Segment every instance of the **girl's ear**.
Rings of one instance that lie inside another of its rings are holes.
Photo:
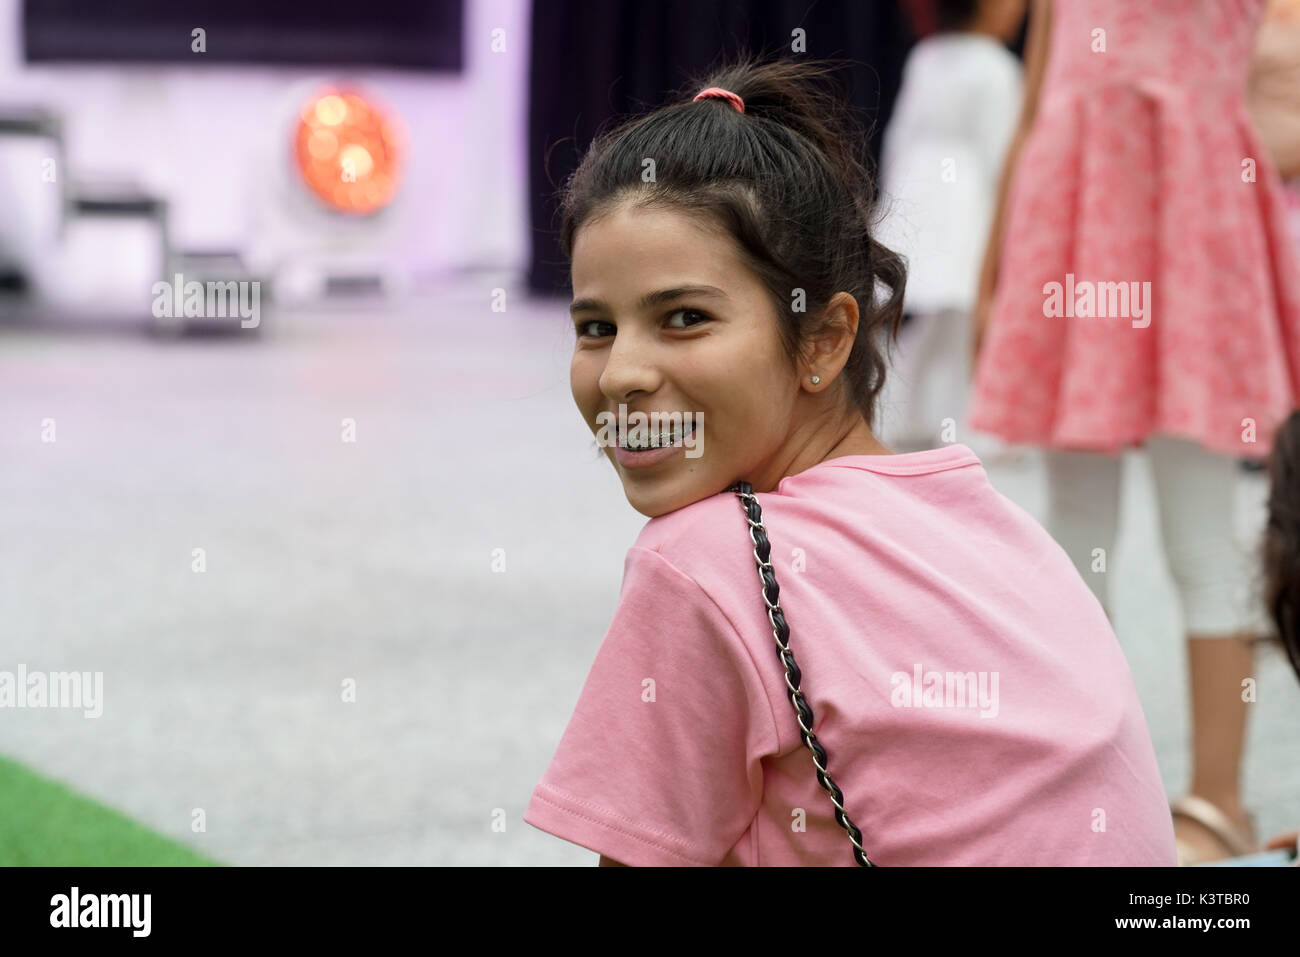
[[[848,292],[839,292],[832,297],[820,320],[816,332],[810,335],[805,351],[806,375],[816,374],[825,379],[828,373],[835,374],[845,365],[855,342],[860,318],[856,299]]]

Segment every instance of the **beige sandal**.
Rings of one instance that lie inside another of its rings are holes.
[[[1238,857],[1253,853],[1258,850],[1253,834],[1254,828],[1254,818],[1248,811],[1246,815],[1250,825],[1250,831],[1243,831],[1215,804],[1201,797],[1189,794],[1171,803],[1171,814],[1195,821],[1207,830],[1217,839],[1228,853],[1218,856],[1197,855],[1185,842],[1176,840],[1178,866],[1186,866],[1231,857]]]

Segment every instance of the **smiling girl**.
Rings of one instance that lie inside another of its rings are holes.
[[[598,853],[603,865],[846,865],[863,864],[814,765],[760,584],[746,511],[729,488],[748,481],[760,503],[800,690],[812,707],[812,728],[871,864],[1174,864],[1170,813],[1131,674],[1100,606],[1064,552],[1030,516],[993,489],[977,457],[963,444],[898,455],[876,440],[872,428],[888,343],[898,327],[904,281],[903,262],[872,238],[872,184],[855,147],[865,139],[822,80],[836,68],[827,61],[758,62],[745,56],[673,102],[599,137],[564,189],[562,242],[571,264],[575,340],[570,383],[578,409],[595,436],[622,411],[693,423],[701,454],[690,456],[678,429],[622,432],[604,450],[633,508],[650,518],[627,554],[619,603],[560,743],[524,814],[527,823]]]

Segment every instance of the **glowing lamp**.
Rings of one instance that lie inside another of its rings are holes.
[[[332,87],[318,93],[301,109],[294,137],[294,152],[298,171],[309,190],[332,210],[363,216],[376,212],[390,202],[398,186],[400,167],[394,126],[379,107],[355,91]]]

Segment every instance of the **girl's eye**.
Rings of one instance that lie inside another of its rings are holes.
[[[593,326],[612,326],[612,324],[610,323],[597,320],[589,320],[579,325],[577,329],[578,335],[581,337],[589,334],[588,329]]]
[[[679,309],[670,314],[670,318],[679,315],[690,315],[699,317],[699,322],[706,321],[710,318],[705,314],[693,309]],[[695,322],[685,328],[689,328],[699,323]],[[683,328],[681,327],[673,327],[676,328]]]

